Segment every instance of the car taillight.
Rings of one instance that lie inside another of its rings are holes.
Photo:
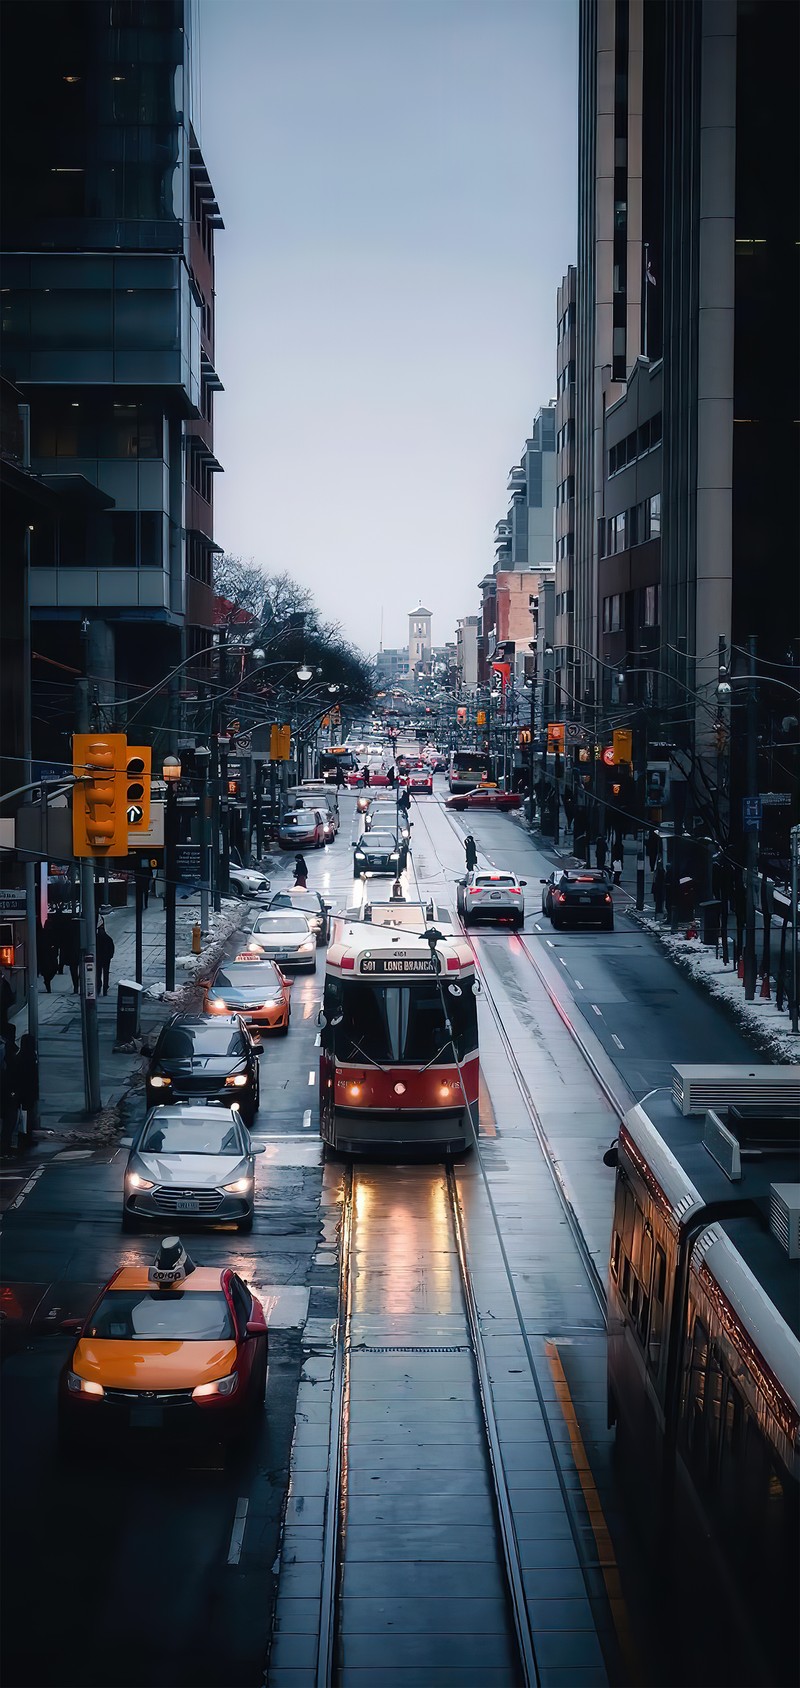
[[[562,891],[563,892],[559,892],[557,900],[561,903],[565,903],[567,899],[566,897],[566,893]]]
[[[521,890],[517,887],[509,887],[509,894],[516,895],[521,895]]]
[[[477,895],[481,894],[481,887],[472,887],[468,889],[470,895]]]
[[[610,893],[606,892],[604,900],[607,904],[612,902],[612,898]]]

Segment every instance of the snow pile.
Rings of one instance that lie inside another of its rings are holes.
[[[188,975],[186,982],[168,993],[164,981],[155,981],[149,985],[147,994],[157,997],[177,1009],[184,1011],[190,1008],[196,1000],[196,983],[201,976],[207,976],[220,960],[227,940],[242,922],[242,903],[238,900],[223,899],[222,911],[211,913],[209,931],[204,941],[204,948],[198,956],[191,952],[176,955],[176,966]],[[179,935],[184,938],[190,934],[184,930]]]
[[[757,979],[756,998],[751,1002],[745,1001],[743,981],[738,978],[737,969],[731,962],[725,967],[721,954],[717,955],[698,938],[687,939],[683,934],[665,930],[657,919],[638,913],[636,918],[644,928],[654,934],[671,957],[692,979],[717,1000],[721,1001],[737,1020],[742,1030],[778,1063],[800,1063],[800,1036],[793,1035],[787,1005],[779,1012],[776,1006],[774,978],[770,980],[771,997],[767,1000],[760,997],[761,980]]]

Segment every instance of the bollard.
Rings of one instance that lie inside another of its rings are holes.
[[[192,953],[198,956],[201,952],[201,940],[202,936],[200,924],[194,924],[192,928]]]
[[[737,967],[737,976],[739,980],[744,980],[744,956],[742,951],[739,957]]]

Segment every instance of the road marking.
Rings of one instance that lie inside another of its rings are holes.
[[[37,1181],[42,1175],[44,1168],[40,1166],[30,1177],[16,1198],[10,1205],[10,1210],[14,1210],[20,1207],[28,1194],[33,1188]]]
[[[314,1086],[316,1078],[315,1072],[313,1070],[309,1070],[308,1083],[309,1087]]]
[[[584,988],[583,984],[576,978],[574,978],[573,981],[575,985],[579,990],[583,990]]]
[[[540,924],[536,922],[534,922],[534,929],[538,931],[539,931],[543,930]]]
[[[546,938],[547,947],[554,948],[554,944],[552,940]]]
[[[311,1125],[311,1108],[304,1110],[302,1124],[304,1129],[309,1129]]]
[[[593,1003],[590,1005],[597,1016],[602,1017],[602,1010],[597,1004]]]
[[[243,1497],[238,1499],[231,1535],[227,1562],[229,1566],[239,1564],[242,1548],[248,1509],[248,1499]]]
[[[561,964],[566,967],[567,965],[566,959],[562,956],[560,956],[559,959]]]
[[[616,1034],[612,1034],[612,1040],[619,1049],[621,1050],[625,1049],[623,1044]]]
[[[315,1037],[314,1044],[315,1047],[320,1047],[321,1041],[321,1034],[319,1031]]]

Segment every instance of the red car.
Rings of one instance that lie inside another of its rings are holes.
[[[433,778],[431,770],[422,761],[409,769],[408,774],[404,776],[401,782],[406,785],[412,794],[433,794]]]
[[[61,1327],[73,1333],[74,1344],[59,1381],[59,1436],[63,1450],[94,1447],[99,1441],[137,1430],[165,1432],[183,1438],[198,1435],[214,1441],[235,1440],[256,1427],[265,1399],[269,1334],[263,1307],[238,1274],[228,1267],[195,1267],[177,1236],[164,1238],[152,1267],[123,1267],[100,1290],[86,1320],[66,1319]]]
[[[506,811],[520,808],[523,800],[519,793],[506,792],[491,788],[478,787],[468,792],[451,794],[446,800],[446,807],[457,810],[492,809]]]

